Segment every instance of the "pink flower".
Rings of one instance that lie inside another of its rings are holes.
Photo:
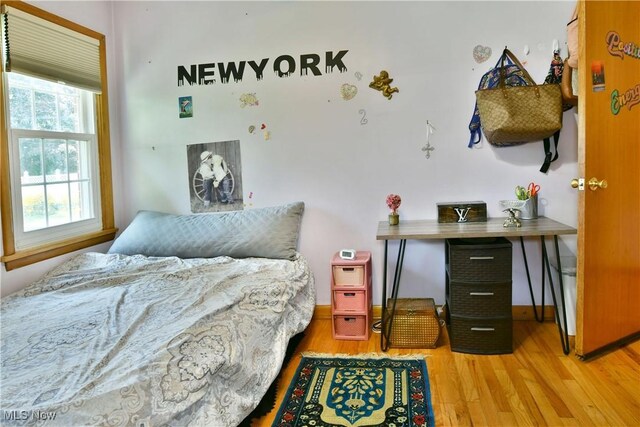
[[[389,194],[386,199],[387,206],[391,209],[393,214],[396,214],[399,207],[401,203],[401,198],[399,195],[393,194]]]

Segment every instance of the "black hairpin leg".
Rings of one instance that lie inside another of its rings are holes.
[[[566,305],[564,297],[564,288],[557,235],[554,235],[555,252],[558,265],[558,279],[560,294],[560,299],[563,317],[561,322],[558,306],[558,301],[555,292],[548,253],[546,249],[545,236],[540,236],[541,242],[542,260],[541,264],[542,272],[540,315],[538,315],[526,254],[523,237],[520,237],[521,246],[522,250],[525,267],[535,319],[541,323],[544,321],[544,309],[546,276],[549,276],[549,285],[554,306],[556,321],[559,330],[563,351],[566,356],[570,351],[570,346],[568,334],[566,312]],[[565,326],[563,331],[562,324]]]
[[[555,312],[555,319],[557,324],[563,350],[564,354],[567,355],[570,353],[570,345],[567,326],[566,307],[564,296],[564,286],[562,276],[562,270],[559,251],[558,239],[557,235],[554,235],[554,243],[556,255],[558,274],[558,280],[562,313],[562,324],[561,322],[556,295],[553,283],[550,264],[548,257],[548,253],[546,249],[546,245],[543,237],[542,242],[543,266],[546,266],[546,272],[549,278],[549,284]]]
[[[542,312],[540,317],[538,314],[532,284],[528,263],[525,249],[524,240],[522,236],[520,236],[520,240],[523,257],[528,283],[535,319],[539,322],[543,322],[544,318],[544,285],[543,288],[541,310]]]
[[[382,304],[383,309],[381,317],[382,318],[381,327],[381,349],[384,353],[389,349],[390,343],[392,322],[395,312],[400,280],[402,269],[406,244],[406,239],[402,239],[399,246],[397,262],[396,264],[392,289],[391,296],[392,303],[389,315],[386,315],[386,301],[384,301],[386,297],[386,277],[387,271],[386,267],[387,255],[387,245],[385,240],[385,262],[383,282],[383,303]]]
[[[545,309],[545,302],[546,278],[545,267],[548,263],[548,259],[546,254],[545,237],[540,235],[541,251],[542,256],[541,265],[541,301],[540,305],[541,313],[541,319],[539,319],[539,322],[544,322],[545,317],[544,313]]]
[[[380,323],[381,330],[380,345],[384,352],[385,346],[386,332],[384,326],[385,322],[386,306],[387,280],[387,271],[388,249],[388,240],[384,240],[384,258],[383,267],[382,300],[381,307],[382,305],[381,318],[381,325]]]

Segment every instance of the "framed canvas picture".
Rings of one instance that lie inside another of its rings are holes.
[[[188,175],[190,195],[191,211],[195,213],[200,212],[215,212],[237,210],[242,210],[244,206],[242,186],[242,169],[239,140],[225,141],[187,145]]]

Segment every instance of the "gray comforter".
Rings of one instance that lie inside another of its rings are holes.
[[[313,277],[304,258],[298,254],[293,261],[256,258],[236,259],[225,257],[198,259],[161,258],[90,253],[75,257],[27,288],[1,300],[0,425],[115,426],[236,426],[256,406],[280,369],[289,338],[305,329],[311,319],[315,302]]]

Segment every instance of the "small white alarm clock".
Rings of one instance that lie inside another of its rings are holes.
[[[355,259],[356,253],[357,252],[353,249],[341,249],[339,253],[340,258],[343,259],[347,260],[351,260]]]

